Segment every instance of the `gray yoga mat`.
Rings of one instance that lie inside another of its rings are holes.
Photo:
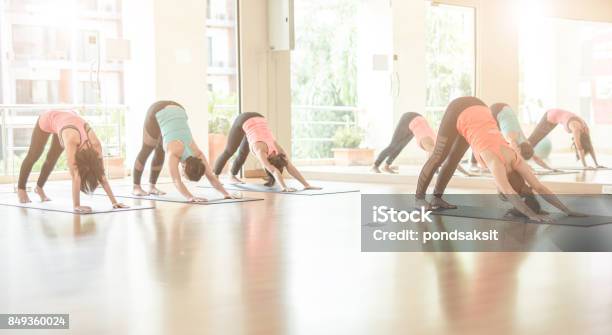
[[[612,170],[612,168],[610,167],[600,168],[590,169],[582,167],[564,167],[562,168],[558,168],[559,170],[578,171],[607,171]]]
[[[210,205],[228,203],[246,202],[264,200],[260,198],[255,198],[245,197],[238,199],[223,199],[221,195],[215,192],[208,192],[194,193],[194,195],[208,199],[208,201],[195,203],[187,201],[184,197],[175,190],[169,190],[167,194],[159,196],[152,195],[146,196],[138,196],[131,194],[132,190],[132,186],[121,186],[112,188],[116,198],[124,198],[145,200],[158,201],[182,203],[202,205]],[[102,196],[106,196],[103,190],[97,190],[93,195]]]
[[[573,174],[577,174],[580,172],[578,171],[551,171],[539,170],[535,170],[535,175],[541,176],[552,175],[560,175]]]
[[[580,172],[576,170],[568,171],[549,171],[537,170],[533,173],[537,176],[559,175],[576,174]],[[482,174],[477,174],[469,177],[478,177],[489,178],[493,178],[493,175],[490,173],[480,173]]]
[[[0,205],[49,211],[60,212],[84,215],[130,211],[148,209],[153,209],[155,206],[150,206],[127,204],[130,208],[125,208],[113,209],[109,201],[102,202],[98,201],[92,201],[89,199],[82,199],[82,205],[91,207],[93,212],[85,213],[75,212],[73,209],[72,200],[70,199],[52,198],[52,201],[41,202],[32,196],[30,197],[32,202],[23,204],[18,202],[16,194],[10,194],[10,198],[3,194],[0,198]]]
[[[510,215],[506,215],[507,211],[506,209],[491,207],[483,207],[465,206],[461,205],[456,209],[435,210],[432,215],[446,216],[461,217],[479,219],[517,222],[543,224],[543,223],[532,221],[525,218],[522,218]],[[604,216],[572,217],[559,213],[552,213],[549,215],[555,219],[550,225],[562,225],[582,227],[588,227],[612,223],[612,217]]]
[[[268,187],[260,184],[224,184],[224,186],[227,190],[238,191],[262,192],[267,193],[277,193],[291,195],[313,196],[318,195],[322,195],[337,194],[346,193],[359,192],[359,190],[343,188],[341,187],[332,187],[326,186],[319,190],[299,190],[295,192],[282,192],[279,186],[272,187]],[[204,188],[211,188],[212,186],[205,185],[201,185],[197,187]]]

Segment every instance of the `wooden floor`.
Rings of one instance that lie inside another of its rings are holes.
[[[612,253],[575,254],[567,253],[360,253],[359,193],[307,197],[256,193],[266,201],[205,206],[158,202],[155,210],[81,216],[0,206],[0,270],[0,313],[70,313],[71,331],[52,331],[60,334],[412,334],[612,334]],[[359,187],[365,192],[412,192],[414,186],[391,186],[364,184]],[[22,332],[0,330],[0,334],[27,334]],[[58,183],[55,188],[67,188],[66,184]]]

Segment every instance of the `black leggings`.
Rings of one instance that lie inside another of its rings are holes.
[[[143,143],[135,163],[133,173],[133,181],[134,185],[140,185],[143,172],[147,161],[152,152],[155,151],[152,163],[149,181],[151,185],[156,183],[161,172],[165,158],[165,152],[163,148],[163,141],[160,128],[157,120],[155,116],[156,113],[171,105],[177,106],[183,108],[180,104],[172,101],[158,101],[150,107],[145,118],[143,133]]]
[[[457,167],[461,159],[469,147],[469,145],[463,136],[459,135],[457,128],[457,121],[460,114],[469,107],[476,106],[487,106],[482,101],[474,97],[462,97],[452,101],[448,106],[442,120],[439,128],[434,151],[422,168],[419,176],[416,193],[416,197],[421,199],[425,197],[426,192],[435,171],[444,163],[436,181],[434,192],[434,196],[441,197],[446,187]]]
[[[538,124],[532,133],[529,137],[528,140],[533,147],[534,147],[554,129],[558,124],[549,122],[547,117],[548,111],[543,116]]]
[[[32,133],[31,142],[26,156],[21,165],[18,183],[18,189],[25,190],[28,178],[33,166],[43,153],[47,142],[51,134],[43,131],[40,127],[38,121]],[[57,134],[53,134],[51,146],[47,154],[45,161],[42,166],[40,174],[36,185],[42,188],[48,179],[49,176],[64,149],[61,145],[59,138]]]
[[[416,117],[421,116],[419,113],[409,112],[403,114],[394,132],[391,142],[378,156],[374,164],[375,167],[379,167],[386,157],[386,164],[389,165],[392,163],[414,136],[413,132],[409,128],[410,122]]]
[[[233,156],[237,150],[238,154],[232,165],[231,170],[231,175],[237,175],[244,164],[250,152],[249,144],[244,132],[243,127],[244,123],[249,119],[255,117],[263,117],[261,114],[253,112],[249,112],[245,113],[242,113],[237,116],[229,132],[228,137],[227,144],[224,151],[219,156],[215,162],[214,171],[215,175],[220,175],[227,161]],[[269,176],[271,176],[269,172],[266,170]]]

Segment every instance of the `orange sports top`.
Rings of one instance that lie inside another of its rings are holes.
[[[516,152],[510,146],[506,141],[498,128],[497,124],[490,111],[487,106],[477,105],[468,108],[461,112],[457,120],[457,129],[460,135],[462,135],[470,145],[478,161],[484,166],[487,166],[481,157],[481,153],[486,150],[493,152],[502,162],[507,163],[501,152],[501,147],[506,147],[516,155],[516,158],[513,167],[517,166],[520,158]]]

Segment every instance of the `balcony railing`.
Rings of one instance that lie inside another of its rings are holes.
[[[32,131],[40,114],[44,111],[55,109],[64,110],[77,110],[95,131],[102,144],[104,157],[124,156],[125,152],[125,114],[127,107],[123,105],[42,105],[27,104],[21,105],[0,105],[0,175],[16,175],[20,165],[28,150]],[[56,166],[60,170],[66,165],[63,157]],[[39,168],[36,164],[34,171]]]
[[[333,137],[337,129],[344,127],[359,126],[359,108],[354,106],[313,106],[293,105],[292,110],[292,150],[294,158],[302,161],[315,162],[319,160],[323,161],[332,157]],[[426,108],[422,114],[437,128],[442,117],[446,107],[442,106],[431,106]]]
[[[294,105],[292,108],[292,150],[294,159],[306,159],[311,160],[324,159],[332,157],[333,137],[338,129],[344,127],[352,127],[358,125],[358,108],[354,106],[314,106]]]

